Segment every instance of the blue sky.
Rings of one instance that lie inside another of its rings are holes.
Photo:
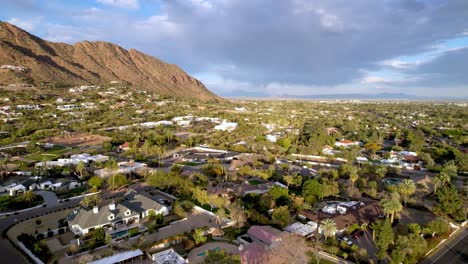
[[[0,0],[0,19],[14,24],[42,38],[72,44],[83,40],[112,42],[127,48],[134,48],[179,66],[204,82],[209,89],[221,95],[245,95],[278,96],[284,94],[305,95],[339,93],[373,93],[390,92],[432,96],[468,96],[468,0],[353,0],[352,4],[345,0],[172,0],[72,0],[68,1],[50,0]]]

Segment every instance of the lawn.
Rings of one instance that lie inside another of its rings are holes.
[[[248,182],[252,185],[258,185],[262,183],[261,181],[255,180],[251,180]]]
[[[57,193],[57,197],[60,199],[63,199],[72,197],[80,195],[84,193],[89,189],[85,187],[77,187],[77,188],[60,192]]]
[[[176,164],[179,164],[177,165],[190,166],[192,167],[200,165],[200,163],[192,162],[180,162]]]
[[[48,151],[36,153],[25,156],[25,159],[32,160],[34,160],[38,162],[43,161],[48,161],[55,160],[63,156],[66,152],[70,150],[71,148],[56,147],[53,149]]]
[[[10,196],[4,196],[0,197],[0,211],[7,211],[5,210],[12,211],[19,210],[27,208],[36,206],[43,203],[44,201],[42,197],[38,195],[36,195],[33,201],[29,202],[26,202],[21,200],[21,196],[14,197]]]

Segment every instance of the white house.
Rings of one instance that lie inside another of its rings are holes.
[[[186,260],[175,251],[171,248],[160,252],[149,254],[151,259],[157,264],[169,264],[167,263],[174,264],[184,264],[189,262]]]
[[[149,216],[150,212],[154,212],[156,214],[169,215],[169,208],[155,201],[150,198],[138,193],[134,190],[130,190],[124,195],[123,199],[117,202],[113,201],[109,204],[104,206],[96,206],[91,209],[80,208],[79,210],[74,210],[68,217],[68,221],[71,231],[77,235],[84,235],[98,228],[104,228],[109,230],[128,227],[133,224],[141,222],[145,218]]]
[[[340,140],[342,141],[335,142],[335,146],[338,147],[344,147],[346,148],[352,146],[360,146],[362,143],[358,141],[344,140]]]
[[[215,130],[228,131],[232,131],[236,129],[238,125],[238,123],[230,122],[224,122],[214,127]]]

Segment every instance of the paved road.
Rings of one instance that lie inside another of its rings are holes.
[[[80,198],[66,203],[63,203],[53,207],[48,207],[40,208],[26,212],[21,213],[17,215],[13,215],[7,218],[0,220],[0,231],[2,234],[2,239],[0,239],[0,255],[3,263],[25,263],[29,262],[10,244],[6,237],[6,230],[17,222],[22,220],[51,212],[58,209],[63,209],[71,206],[75,206],[79,204]]]
[[[433,254],[423,262],[426,264],[464,264],[468,263],[468,228],[464,228],[463,230],[459,231],[460,233],[456,235],[447,243],[445,243]]]
[[[59,202],[57,197],[55,193],[50,191],[40,191],[36,192],[38,195],[42,196],[48,208],[49,207],[53,207],[59,205]]]

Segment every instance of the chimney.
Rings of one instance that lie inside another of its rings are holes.
[[[115,210],[116,205],[115,204],[115,200],[113,200],[109,205],[109,210],[111,211]]]
[[[96,214],[99,212],[98,206],[94,206],[93,209],[93,213]]]

